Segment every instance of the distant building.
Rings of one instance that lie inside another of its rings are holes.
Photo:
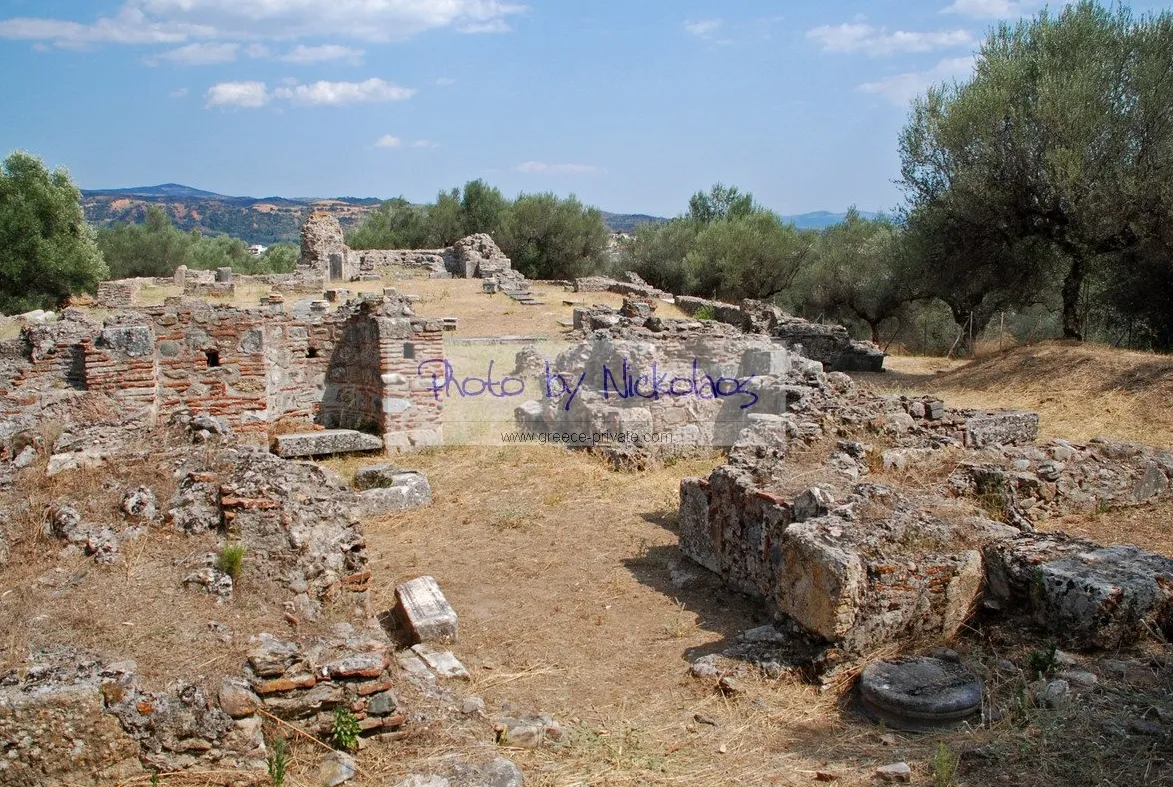
[[[248,253],[254,256],[258,257],[265,253],[268,247],[260,244],[253,244],[248,247]]]

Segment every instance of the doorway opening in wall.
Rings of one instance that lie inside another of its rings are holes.
[[[220,365],[220,359],[218,350],[204,350],[208,368],[219,367]]]

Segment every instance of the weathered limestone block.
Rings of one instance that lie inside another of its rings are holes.
[[[450,650],[434,647],[424,643],[413,645],[412,649],[440,678],[449,679],[460,679],[467,680],[471,678],[470,674],[461,662],[454,656]]]
[[[442,593],[435,579],[430,576],[423,576],[400,585],[396,588],[397,610],[400,618],[415,641],[420,643],[437,642],[456,642],[458,635],[457,615]]]
[[[716,544],[709,518],[708,480],[688,476],[680,482],[679,530],[679,548],[682,553],[700,565],[716,573],[720,573],[719,544],[719,533]]]
[[[835,504],[824,491],[807,490],[791,502],[758,486],[751,473],[734,465],[717,468],[707,480],[686,479],[681,483],[680,548],[685,555],[718,574],[732,587],[765,599],[774,611],[787,617],[812,634],[850,653],[864,653],[880,645],[925,636],[952,636],[965,621],[978,594],[983,577],[982,556],[976,547],[1016,535],[1017,530],[977,516],[947,521],[921,511],[884,488],[861,484],[845,502],[844,512],[879,499],[875,506],[890,511],[884,521],[860,521],[851,514],[825,513]]]
[[[1039,417],[1037,413],[1007,410],[972,414],[965,422],[965,446],[973,448],[979,448],[996,445],[1018,445],[1033,442],[1038,436]]]
[[[834,543],[842,536],[845,523],[835,516],[793,525],[786,529],[781,558],[782,563],[773,597],[780,611],[795,619],[805,629],[829,641],[841,640],[853,630],[866,589],[865,564],[858,552]]]
[[[1017,604],[1025,606],[1040,625],[1071,648],[1117,648],[1157,631],[1166,637],[1173,635],[1173,560],[1132,546],[1102,547],[1086,540],[1055,533],[1031,535],[987,547],[987,604],[1003,610]]]
[[[18,687],[0,689],[0,741],[5,741],[5,757],[0,758],[0,783],[12,787],[37,787],[41,785],[72,782],[75,775],[96,773],[115,763],[138,757],[139,744],[124,731],[116,718],[105,711],[103,697],[95,684],[71,686],[52,686],[41,690],[25,691]]]
[[[431,504],[432,500],[431,489],[426,477],[422,473],[408,471],[394,473],[391,486],[372,488],[359,492],[360,505],[364,514],[369,518]]]
[[[154,351],[154,333],[148,325],[115,325],[103,328],[99,336],[98,343],[100,347],[116,350],[130,358],[151,355]]]
[[[1167,638],[1173,631],[1173,560],[1132,546],[1115,546],[1077,554],[1041,566],[1040,600],[1034,615],[1069,644],[1080,647],[1114,648],[1132,642],[1148,633],[1148,625],[1158,630]]]
[[[384,446],[383,438],[349,429],[328,429],[319,431],[278,435],[276,439],[276,454],[283,458],[307,456],[321,456],[333,454],[382,450]]]

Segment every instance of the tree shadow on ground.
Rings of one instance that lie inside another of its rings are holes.
[[[637,581],[671,598],[684,609],[697,615],[697,625],[700,629],[721,635],[721,640],[695,647],[685,648],[681,657],[688,662],[705,655],[718,653],[736,643],[738,635],[745,630],[770,622],[763,601],[726,586],[721,578],[683,555],[676,544],[645,547],[638,555],[624,559],[622,563]],[[663,509],[640,513],[641,518],[675,534],[678,529],[678,518],[676,509]]]

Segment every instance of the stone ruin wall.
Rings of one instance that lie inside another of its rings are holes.
[[[297,271],[324,277],[327,281],[343,281],[378,278],[387,269],[425,272],[432,278],[487,278],[511,269],[511,263],[487,234],[481,233],[462,238],[450,247],[437,249],[381,250],[354,250],[345,245],[342,229],[336,218],[327,214],[315,213],[308,218],[301,231],[301,252]]]
[[[381,270],[391,268],[424,272],[433,277],[451,276],[458,269],[451,248],[432,250],[357,250],[350,253],[358,257],[359,261],[358,269],[360,276],[369,274],[378,275]]]
[[[708,398],[696,395],[645,397],[639,395],[617,396],[612,390],[605,396],[600,387],[605,368],[621,386],[625,362],[631,378],[650,373],[652,368],[691,380],[695,360],[698,378],[743,378],[784,374],[790,370],[791,357],[786,350],[766,337],[744,335],[725,326],[681,325],[655,335],[593,336],[559,355],[551,364],[551,371],[574,381],[583,373],[585,382],[566,409],[561,399],[548,397],[523,404],[517,413],[520,424],[528,430],[597,433],[635,432],[668,435],[674,446],[730,445],[747,422],[740,405],[749,399],[748,394],[725,398]],[[760,393],[760,386],[752,380],[747,386],[747,392]],[[772,406],[765,401],[751,412]]]
[[[41,390],[66,387],[99,392],[146,408],[158,420],[186,410],[212,415],[242,434],[266,435],[271,423],[283,418],[310,419],[328,426],[359,426],[383,435],[389,447],[439,443],[442,435],[441,410],[424,386],[418,390],[410,384],[418,361],[403,357],[406,350],[420,358],[444,357],[441,321],[412,317],[400,300],[366,300],[308,319],[287,315],[279,308],[241,309],[176,298],[163,305],[120,315],[99,327],[80,318],[24,331],[21,341],[25,360],[0,386],[0,415],[17,416],[38,405]]]
[[[807,358],[821,363],[827,371],[882,371],[885,354],[871,343],[852,340],[845,326],[815,323],[783,313],[779,308],[747,298],[740,306],[686,296],[677,296],[675,302],[679,308],[692,315],[707,307],[712,308],[714,322],[731,326],[744,334],[769,336]],[[644,328],[658,334],[663,332],[665,326],[683,322],[679,320],[664,320],[651,314],[654,298],[640,296],[626,298],[624,309],[619,311],[607,306],[577,307],[573,310],[573,330],[586,332],[604,330],[613,332]],[[639,288],[643,285],[616,283],[622,285],[622,289]],[[612,287],[606,291],[620,291]]]
[[[142,279],[125,279],[99,282],[95,298],[99,307],[119,309],[132,308],[142,286]]]

